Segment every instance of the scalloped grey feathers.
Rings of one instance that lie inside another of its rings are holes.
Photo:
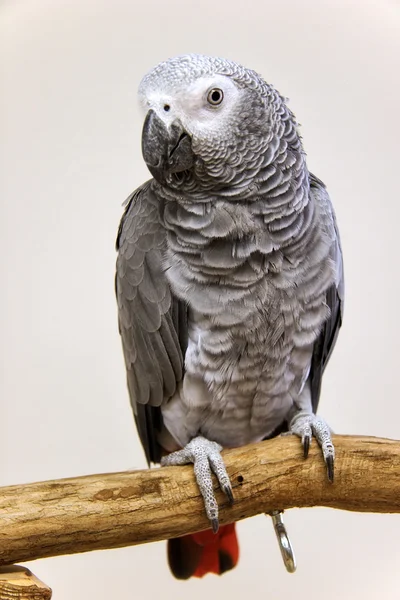
[[[128,200],[126,209],[119,228],[117,243],[118,254],[116,276],[116,291],[119,314],[119,328],[122,339],[127,375],[127,379],[131,402],[141,439],[144,445],[148,461],[158,462],[160,458],[160,451],[155,438],[156,430],[161,430],[161,415],[153,407],[159,407],[165,399],[172,396],[183,374],[183,354],[185,350],[180,343],[185,339],[186,319],[186,309],[171,293],[170,288],[161,267],[161,254],[165,239],[165,231],[159,219],[158,201],[152,192],[148,182],[132,194]]]
[[[233,80],[240,91],[227,124],[219,131],[216,123],[213,139],[202,139],[195,127],[189,132],[195,157],[193,167],[178,177],[169,174],[164,181],[149,180],[131,195],[118,231],[116,287],[120,330],[124,352],[129,392],[139,434],[149,462],[159,462],[162,451],[160,440],[166,429],[180,447],[199,433],[226,446],[239,445],[267,437],[286,427],[286,416],[293,405],[311,404],[317,410],[323,372],[333,349],[342,320],[344,292],[342,256],[334,212],[324,184],[308,172],[297,124],[282,97],[256,74],[226,60],[191,56],[171,60],[157,68],[141,84],[142,100],[155,93],[168,96],[173,111],[173,91],[203,77],[221,74]],[[187,116],[176,113],[175,117],[191,129]],[[188,78],[177,82],[177,74],[188,70]]]

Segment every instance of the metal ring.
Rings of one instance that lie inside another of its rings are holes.
[[[268,515],[271,516],[273,522],[274,528],[278,542],[283,560],[286,570],[290,573],[294,573],[296,570],[296,561],[293,549],[282,518],[283,511],[275,510]]]

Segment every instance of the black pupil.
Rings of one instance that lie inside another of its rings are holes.
[[[170,106],[167,104],[165,104],[164,107],[164,111],[168,112],[170,110]]]
[[[221,97],[221,93],[217,90],[214,90],[211,95],[211,97],[212,101],[216,103],[220,101]]]

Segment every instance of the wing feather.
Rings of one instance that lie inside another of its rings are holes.
[[[335,238],[335,242],[333,246],[332,257],[336,266],[336,282],[327,290],[326,302],[330,310],[330,316],[325,323],[314,345],[309,378],[311,393],[312,403],[314,414],[317,410],[321,389],[322,377],[331,355],[337,339],[340,328],[342,324],[344,307],[344,280],[343,259],[339,233],[335,215],[327,192],[324,183],[310,173],[310,179],[311,193],[324,195],[333,219],[333,234]]]
[[[150,181],[139,188],[128,198],[126,208],[119,227],[116,246],[118,251],[115,286],[118,305],[119,325],[127,373],[128,389],[138,431],[148,462],[160,462],[161,449],[157,441],[157,433],[162,427],[161,405],[173,395],[183,375],[183,359],[187,344],[187,307],[174,297],[162,268],[162,253],[165,241],[165,231],[159,216],[159,202],[152,189]]]

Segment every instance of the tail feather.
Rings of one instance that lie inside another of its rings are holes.
[[[236,566],[239,556],[239,548],[235,528],[235,524],[221,526],[217,534],[215,534],[210,530],[204,531],[174,539],[168,540],[168,561],[172,572],[177,579],[187,579],[193,576],[201,578],[208,573],[214,573],[220,575]]]

